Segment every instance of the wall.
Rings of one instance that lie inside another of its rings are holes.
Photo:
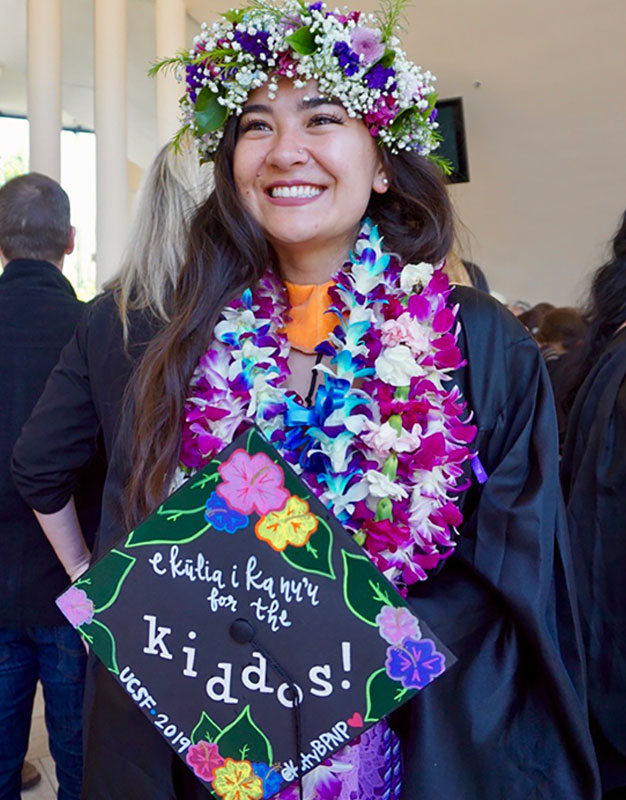
[[[471,257],[485,269],[493,286],[510,299],[546,300],[558,304],[574,303],[586,289],[588,273],[601,263],[609,240],[626,205],[626,46],[626,3],[622,0],[532,0],[522,2],[437,0],[437,22],[429,15],[430,1],[411,12],[409,34],[411,54],[438,74],[441,97],[463,96],[469,152],[470,182],[451,188],[459,214],[471,232]]]

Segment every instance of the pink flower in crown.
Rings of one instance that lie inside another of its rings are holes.
[[[401,607],[397,608],[389,605],[383,607],[375,619],[378,626],[381,637],[392,645],[401,644],[408,637],[415,639],[421,638],[421,633],[417,619],[411,613],[406,607]]]
[[[74,628],[78,628],[82,625],[92,623],[95,611],[93,602],[82,589],[72,586],[57,599],[56,603],[58,607]]]
[[[210,743],[204,740],[202,740],[196,744],[191,745],[188,749],[186,755],[186,763],[191,766],[196,776],[206,781],[212,781],[214,770],[224,764],[224,758],[219,754],[218,747],[215,743]]]
[[[286,51],[279,54],[278,61],[278,65],[275,71],[275,75],[296,75],[297,63],[293,58],[290,51]]]
[[[380,32],[374,29],[365,27],[356,27],[353,32],[351,38],[352,50],[359,55],[362,63],[366,65],[373,64],[379,60],[383,55],[385,51],[385,46],[381,41],[381,36]]]
[[[281,468],[264,453],[258,453],[252,456],[242,449],[236,449],[231,456],[217,468],[223,482],[217,485],[216,491],[227,503],[231,509],[247,515],[255,511],[262,516],[284,507],[291,494],[284,488],[284,474]]]
[[[377,136],[381,128],[387,128],[399,112],[396,100],[390,95],[382,95],[376,102],[373,109],[363,116],[363,120],[373,136]]]

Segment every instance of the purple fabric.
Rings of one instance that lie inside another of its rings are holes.
[[[389,727],[386,720],[382,720],[303,777],[304,800],[399,800],[402,784],[402,767],[400,745],[398,737]],[[294,783],[277,795],[275,800],[301,800],[297,783]]]

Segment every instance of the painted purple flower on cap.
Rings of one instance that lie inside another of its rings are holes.
[[[386,673],[393,679],[401,682],[406,689],[422,689],[445,671],[445,656],[436,650],[433,641],[429,639],[422,639],[418,640],[406,639],[401,646],[387,648]]]
[[[85,591],[74,586],[72,586],[57,599],[56,603],[58,607],[75,629],[85,624],[90,624],[93,620],[95,610],[93,602],[87,595]]]
[[[371,28],[361,27],[356,27],[353,32],[351,38],[352,50],[361,57],[361,61],[366,65],[373,64],[379,60],[383,55],[385,51],[385,46],[381,41],[381,36],[380,32]]]

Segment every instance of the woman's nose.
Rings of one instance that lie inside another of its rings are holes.
[[[299,164],[304,164],[308,160],[309,155],[300,135],[297,132],[288,130],[276,134],[268,155],[267,160],[271,165],[283,170],[288,169]]]

